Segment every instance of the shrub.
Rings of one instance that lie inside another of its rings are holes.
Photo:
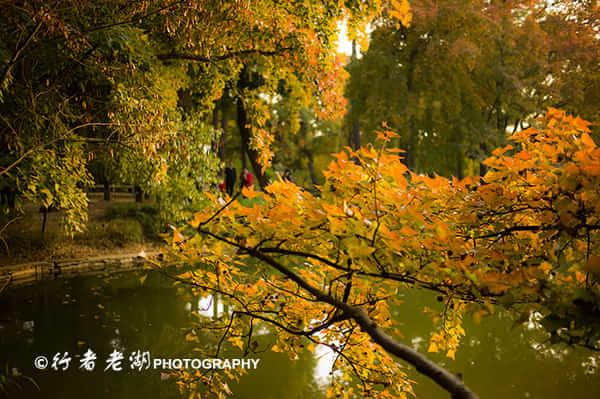
[[[144,238],[144,231],[142,225],[138,220],[131,218],[127,218],[123,219],[115,219],[110,221],[105,228],[105,232],[109,240],[116,244],[123,244],[132,242],[137,243],[142,242]]]
[[[148,204],[128,203],[118,203],[110,206],[106,209],[105,216],[107,220],[111,221],[121,219],[132,219],[137,221],[142,227],[144,235],[149,238],[154,239],[158,238],[161,230],[161,224],[159,210],[156,206]]]

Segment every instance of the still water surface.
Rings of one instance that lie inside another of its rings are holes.
[[[226,310],[226,305],[208,297],[195,298],[174,286],[171,280],[157,273],[150,273],[142,286],[137,272],[102,277],[96,276],[42,282],[37,285],[5,291],[0,296],[0,366],[18,369],[22,373],[33,378],[40,387],[40,393],[31,384],[21,381],[23,388],[12,392],[10,398],[146,398],[179,398],[173,383],[158,371],[140,371],[104,372],[105,360],[114,349],[122,350],[125,355],[135,350],[150,351],[153,357],[181,358],[194,357],[184,337],[193,319],[193,310],[209,318]],[[431,356],[453,371],[462,373],[467,382],[483,399],[516,398],[567,398],[600,399],[600,354],[581,349],[540,345],[548,338],[533,319],[517,326],[509,313],[498,313],[477,323],[465,318],[464,326],[467,334],[454,361],[440,356]],[[284,354],[265,351],[257,355],[262,360],[257,370],[251,370],[238,384],[230,386],[235,398],[287,398],[291,399],[320,398],[327,381],[333,356],[321,347],[315,355],[307,354],[294,362]],[[439,307],[434,298],[426,292],[411,290],[404,293],[404,303],[393,312],[400,322],[404,340],[423,352],[427,347],[427,341],[432,325],[429,317],[422,312],[423,306]],[[32,359],[42,354],[50,358],[57,352],[68,352],[74,356],[83,354],[90,347],[98,356],[95,371],[87,372],[79,369],[79,359],[74,357],[68,371],[35,370]],[[417,381],[415,388],[418,398],[447,399],[448,395],[410,369],[408,374]],[[264,327],[259,340],[260,347],[270,347],[275,337]]]

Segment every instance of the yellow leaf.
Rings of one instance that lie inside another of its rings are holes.
[[[376,132],[377,136],[377,139],[381,140],[385,142],[389,142],[390,140],[399,136],[399,135],[394,132],[390,131],[378,131]]]
[[[580,130],[586,132],[590,132],[589,126],[590,124],[591,123],[578,117],[576,117],[573,121],[573,125]],[[596,146],[595,145],[592,140],[592,146]],[[588,135],[587,137],[591,140],[591,139]]]
[[[417,234],[417,232],[413,229],[407,226],[404,226],[398,231],[402,234],[406,236],[413,236]]]
[[[585,133],[581,135],[581,138],[582,142],[585,146],[590,148],[594,148],[596,145],[594,141],[589,134]]]
[[[545,274],[547,274],[553,269],[551,265],[547,262],[543,262],[539,267]]]
[[[202,212],[196,212],[194,215],[193,219],[189,222],[192,227],[196,228],[203,222],[209,218],[210,217],[206,215]]]
[[[189,279],[193,277],[193,273],[188,271],[188,272],[183,273],[179,275],[178,276],[179,279],[183,279],[184,280]]]
[[[190,332],[185,335],[186,342],[192,342],[196,340],[198,338],[192,333]]]
[[[282,352],[282,349],[276,344],[272,346],[271,351],[276,352]]]
[[[242,193],[246,198],[251,199],[256,197],[260,194],[259,193],[255,191],[253,187],[248,187],[244,186],[242,189]]]
[[[392,6],[389,11],[389,15],[398,20],[403,26],[408,27],[412,20],[412,13],[410,9],[409,0],[392,0]]]
[[[431,342],[428,348],[428,352],[438,352],[439,348],[438,346],[435,342]]]
[[[229,342],[233,344],[235,346],[241,349],[243,349],[244,344],[241,338],[239,337],[231,337],[229,340]]]
[[[173,240],[175,244],[180,243],[184,241],[184,236],[175,229],[173,231]]]

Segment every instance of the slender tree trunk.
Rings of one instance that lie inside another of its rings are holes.
[[[246,152],[248,152],[250,136],[250,130],[247,125],[247,117],[242,98],[238,98],[236,102],[237,110],[237,123],[240,134],[240,149],[241,165],[242,169],[247,168]]]
[[[215,320],[219,317],[218,307],[219,303],[219,299],[218,294],[214,293],[212,296],[213,317]]]
[[[314,157],[311,151],[305,148],[304,152],[307,158],[308,162],[309,175],[311,180],[312,185],[317,185],[318,183],[317,177],[314,165]]]
[[[241,165],[242,169],[247,168],[247,163],[246,154],[248,145],[246,141],[242,140],[244,139],[242,138],[240,149]],[[241,137],[243,137],[243,135],[241,132]]]
[[[355,151],[361,147],[360,124],[357,116],[358,112],[355,100],[350,100],[350,112],[351,124],[350,133],[348,139],[349,146]],[[353,39],[352,46],[352,54],[351,58],[352,62],[356,61],[357,57],[356,41]]]
[[[135,198],[135,202],[140,203],[143,201],[143,193],[141,188],[139,185],[135,185],[134,188]]]
[[[456,155],[456,176],[457,178],[462,180],[464,177],[464,161],[462,153],[459,150]]]
[[[45,233],[47,222],[48,208],[46,207],[42,207],[42,211],[43,215],[41,230],[41,237],[42,243],[44,240]]]
[[[416,167],[416,161],[417,141],[417,137],[415,125],[413,117],[411,115],[409,123],[409,128],[407,134],[408,139],[406,151],[407,151],[406,156],[406,165],[409,169],[414,171]]]
[[[409,117],[408,126],[406,152],[405,159],[405,163],[408,168],[409,169],[414,171],[416,166],[417,136],[416,125],[414,120],[415,116],[411,113]],[[409,54],[409,59],[407,65],[408,69],[407,74],[407,96],[409,96],[413,91],[415,76],[415,67],[416,59],[419,53],[421,46],[420,42],[418,40],[413,46]]]
[[[361,146],[360,128],[359,121],[353,116],[350,138],[349,142],[350,146],[353,150],[358,150]]]
[[[250,142],[251,132],[249,126],[249,122],[247,118],[247,114],[242,99],[238,98],[237,103],[237,122],[240,134],[242,145],[242,168],[246,167],[246,162],[244,154],[247,154],[253,170],[261,188],[265,188],[268,182],[266,176],[262,173],[261,166],[258,161],[259,153],[254,149],[250,148]]]
[[[219,111],[219,107],[218,102],[216,102],[213,109],[212,116],[212,122],[213,132],[217,132],[219,128],[219,117],[218,119]],[[211,152],[215,153],[218,157],[219,151],[219,145],[220,139],[219,137],[215,137],[211,143]]]
[[[487,172],[488,170],[487,166],[483,163],[483,160],[481,160],[479,165],[480,177],[483,178]],[[480,148],[483,154],[484,158],[485,158],[488,150],[487,149],[487,144],[485,143],[481,143],[480,146]]]
[[[314,164],[314,157],[312,151],[308,147],[307,142],[308,144],[308,131],[306,122],[303,120],[301,120],[300,129],[300,133],[302,138],[304,142],[304,147],[303,145],[302,152],[307,156],[309,174],[311,181],[312,185],[317,185],[318,183],[315,169]]]
[[[104,196],[103,194],[104,201],[110,201],[111,199],[111,192],[110,183],[107,181],[109,180],[105,180],[103,184],[104,191],[103,189]]]
[[[459,179],[464,179],[464,159],[463,148],[462,144],[463,138],[462,131],[458,128],[455,132],[454,142],[455,148],[455,155],[456,167],[455,176]]]
[[[227,116],[225,106],[225,104],[222,104],[220,118],[220,122],[221,134],[219,138],[218,151],[219,160],[224,161],[225,159],[225,143],[227,136]]]

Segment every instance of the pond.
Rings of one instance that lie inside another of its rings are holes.
[[[193,310],[208,317],[228,310],[225,305],[209,297],[195,298],[168,278],[156,272],[144,273],[147,277],[142,285],[139,271],[105,276],[85,276],[41,282],[37,285],[4,291],[0,297],[0,371],[15,369],[34,380],[39,389],[25,379],[18,380],[22,388],[11,388],[9,397],[30,398],[80,398],[83,394],[88,398],[180,398],[173,381],[168,374],[155,370],[104,371],[106,357],[115,349],[127,354],[138,350],[151,352],[152,357],[177,358],[191,357],[192,349],[186,342],[185,335],[193,319]],[[478,322],[465,317],[466,336],[453,361],[435,353],[432,357],[454,372],[460,372],[482,399],[511,398],[600,398],[600,354],[578,348],[545,345],[548,337],[533,317],[519,325],[510,314],[501,312]],[[283,354],[265,351],[256,356],[262,360],[256,370],[251,370],[239,383],[230,385],[234,398],[320,398],[326,385],[333,356],[319,347],[315,356],[309,353],[293,361]],[[430,318],[422,312],[423,306],[438,308],[435,297],[426,292],[411,290],[404,293],[404,303],[393,311],[395,317],[402,322],[403,340],[424,352],[432,325]],[[69,352],[73,359],[67,371],[37,370],[33,365],[35,357],[45,356],[51,360],[55,353]],[[446,394],[429,381],[410,370],[409,375],[416,380],[415,390],[418,398],[449,399]],[[91,348],[98,356],[94,371],[79,370],[79,356]],[[258,345],[267,347],[274,342],[274,335],[263,327]]]

